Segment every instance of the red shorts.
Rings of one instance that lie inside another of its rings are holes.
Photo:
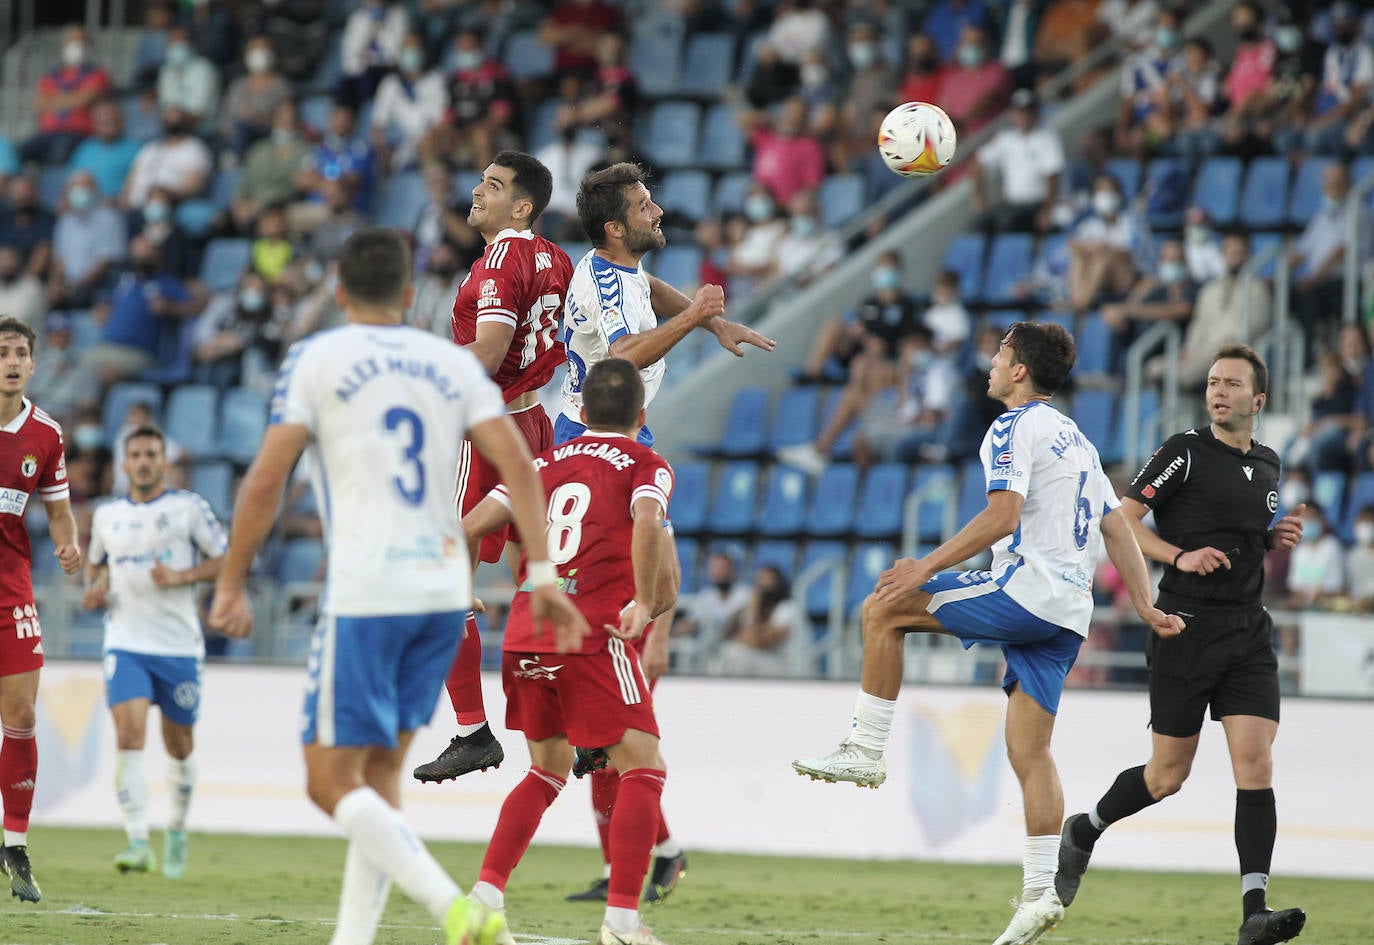
[[[0,608],[0,676],[16,675],[40,669],[44,663],[41,628],[35,605],[31,602]]]
[[[481,457],[466,438],[461,447],[455,498],[455,502],[460,518],[472,510],[500,481],[497,470]],[[526,409],[510,415],[526,442],[533,457],[553,447],[553,430],[552,425],[542,405],[537,403]],[[480,546],[480,560],[484,562],[497,562],[501,560],[511,529],[509,525],[486,536]]]
[[[507,703],[506,728],[523,732],[530,741],[537,741],[563,734],[571,744],[581,747],[605,747],[619,743],[629,728],[659,736],[650,693],[636,652],[619,640],[610,640],[605,648],[593,654],[572,654],[504,652],[502,674]]]

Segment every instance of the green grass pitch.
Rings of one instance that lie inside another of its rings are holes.
[[[344,847],[342,840],[192,834],[190,871],[180,882],[153,875],[119,876],[109,860],[123,845],[122,833],[106,830],[35,829],[30,848],[45,898],[36,906],[8,898],[0,907],[0,945],[324,945],[331,934]],[[989,943],[1002,931],[1013,910],[1007,901],[1019,892],[1019,867],[758,857],[690,852],[690,872],[667,903],[644,911],[648,922],[669,945],[775,945]],[[1239,919],[1239,880],[1233,875],[1104,871],[1090,872],[1063,925],[1041,941],[1074,945],[1220,945],[1234,941]],[[593,850],[538,846],[537,839],[508,889],[507,902],[513,931],[522,945],[573,945],[594,940],[602,913],[600,904],[566,903],[564,894],[584,887],[599,871]],[[1308,945],[1367,945],[1374,936],[1374,883],[1279,876],[1271,883],[1271,905],[1305,907],[1310,918],[1299,942]],[[424,912],[395,890],[377,940],[380,945],[434,945],[441,940]],[[432,844],[436,856],[465,887],[473,881],[483,851],[475,845]]]

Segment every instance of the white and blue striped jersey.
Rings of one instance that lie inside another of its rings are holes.
[[[151,572],[156,563],[175,571],[191,569],[203,559],[224,556],[228,545],[226,532],[203,497],[190,491],[167,490],[148,502],[136,502],[124,496],[99,506],[93,514],[88,560],[92,565],[108,564],[109,580],[109,603],[105,618],[104,647],[152,655],[204,658],[204,642],[197,605],[197,589],[194,585],[160,588],[152,581]]]
[[[1092,613],[1092,580],[1101,549],[1100,524],[1103,517],[1121,504],[1101,465],[1097,450],[1080,431],[1074,421],[1044,401],[1033,401],[1004,413],[989,428],[980,450],[989,493],[1009,488],[1025,498],[1017,530],[993,546],[992,574],[1008,595],[1026,610],[1043,620],[1086,636]]]
[[[580,424],[581,390],[588,368],[608,356],[611,344],[627,335],[652,330],[658,323],[651,305],[648,275],[641,264],[632,269],[612,263],[592,250],[577,263],[568,289],[563,318],[563,338],[568,360],[568,368],[562,390],[562,414]],[[666,359],[662,359],[640,370],[645,387],[645,408],[653,400],[666,370]]]
[[[502,394],[470,351],[412,327],[350,324],[303,339],[289,350],[279,374],[270,423],[303,425],[312,436],[308,447],[311,476],[326,535],[327,576],[321,609],[330,616],[378,616],[424,614],[468,609],[473,598],[470,566],[452,494],[463,438],[473,426],[506,414]]]

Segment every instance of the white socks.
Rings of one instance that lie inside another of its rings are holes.
[[[171,803],[171,814],[168,827],[172,831],[185,832],[188,812],[197,776],[198,768],[196,757],[193,752],[183,760],[169,759],[168,772],[168,786]]]
[[[17,831],[3,830],[3,846],[27,846],[27,831]]]
[[[372,788],[364,787],[348,792],[335,806],[333,817],[344,833],[374,867],[392,878],[400,889],[427,909],[440,926],[448,909],[461,890],[414,835],[399,813],[391,807]]]
[[[127,837],[132,842],[147,842],[149,834],[148,820],[149,790],[143,760],[143,750],[121,750],[117,751],[116,785],[118,800],[123,816]]]
[[[467,737],[479,731],[488,725],[487,721],[474,724],[468,724],[458,723],[456,727],[458,736]]]
[[[484,881],[479,881],[472,888],[468,897],[491,909],[503,911],[505,907],[503,890],[499,889],[492,884]]]
[[[885,752],[889,736],[896,703],[895,700],[889,700],[861,691],[855,705],[849,740],[860,747],[881,755]]]
[[[630,935],[639,930],[641,923],[638,909],[629,909],[613,907],[607,907],[605,911],[604,923],[613,932],[621,936]]]
[[[361,851],[358,843],[350,842],[346,855],[337,924],[329,945],[372,945],[386,905],[391,886],[391,878],[373,865]]]
[[[657,844],[652,848],[651,853],[652,857],[663,857],[672,858],[681,855],[682,851],[681,845],[673,837],[669,837],[661,843]]]
[[[1023,902],[1038,899],[1046,890],[1053,887],[1057,867],[1060,836],[1056,834],[1045,836],[1029,836],[1025,838],[1023,857]]]

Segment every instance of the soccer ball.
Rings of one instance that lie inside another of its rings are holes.
[[[949,164],[955,154],[957,139],[955,127],[947,114],[938,106],[921,102],[911,102],[897,106],[883,119],[878,136],[878,149],[884,161],[893,172],[906,177],[920,177],[935,174]]]

